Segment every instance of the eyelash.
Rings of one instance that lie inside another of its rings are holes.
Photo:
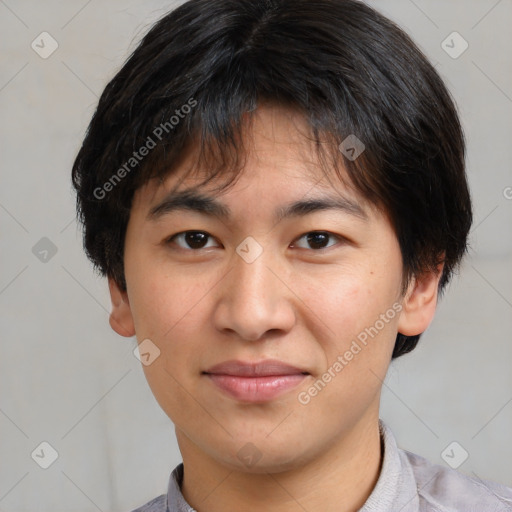
[[[173,235],[165,240],[165,243],[168,244],[174,243],[175,240],[180,237],[185,236],[188,234],[204,234],[209,239],[213,239],[214,237],[208,233],[204,231],[192,230],[184,231]],[[331,238],[334,238],[341,242],[347,239],[343,237],[332,233],[327,231],[317,231],[310,231],[305,233],[295,240],[299,240],[309,235],[325,235]],[[192,252],[198,252],[204,249],[208,249],[212,247],[203,247],[196,249],[190,248],[186,248],[178,246],[180,250]],[[320,252],[326,249],[330,249],[332,247],[337,244],[333,244],[326,247],[322,247],[318,249],[310,249],[316,252]]]

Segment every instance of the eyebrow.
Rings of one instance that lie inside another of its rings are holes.
[[[147,216],[148,220],[155,221],[167,214],[177,211],[191,211],[210,216],[216,217],[227,222],[233,217],[229,207],[220,202],[215,198],[190,189],[179,192],[172,192],[150,210]],[[293,217],[302,217],[317,211],[328,210],[336,210],[353,216],[368,221],[368,216],[365,210],[357,203],[341,196],[334,197],[328,196],[303,200],[299,200],[277,208],[274,215],[276,222]]]

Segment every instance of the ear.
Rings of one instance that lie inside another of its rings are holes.
[[[438,267],[436,271],[429,271],[413,277],[407,291],[402,303],[403,308],[401,312],[398,324],[398,332],[406,336],[414,336],[423,333],[430,324],[434,316],[437,304],[438,288],[444,265],[442,262]]]
[[[112,310],[110,314],[109,321],[111,328],[120,335],[126,337],[130,337],[135,335],[135,329],[131,309],[126,291],[121,290],[115,280],[109,277],[108,282],[112,305]]]

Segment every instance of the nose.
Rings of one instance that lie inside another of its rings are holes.
[[[215,326],[218,330],[227,333],[235,334],[240,338],[247,341],[255,341],[270,334],[285,333],[290,331],[295,323],[296,317],[293,301],[294,294],[290,289],[283,269],[269,251],[263,250],[262,254],[250,263],[238,254],[234,254],[232,267],[218,286],[218,297],[213,318]]]

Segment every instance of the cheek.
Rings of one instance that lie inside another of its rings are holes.
[[[314,315],[308,315],[314,317],[325,326],[326,331],[332,336],[341,341],[351,336],[355,336],[366,328],[373,326],[380,316],[392,307],[397,297],[398,279],[394,279],[392,270],[387,276],[365,269],[358,269],[345,272],[341,271],[329,274],[324,272],[323,276],[297,275],[295,279],[297,294]],[[393,322],[391,317],[386,324],[386,328]]]
[[[213,285],[208,278],[195,279],[183,272],[175,272],[171,276],[154,266],[131,283],[134,300],[132,308],[138,341],[148,338],[158,347],[159,355],[149,366],[143,366],[146,379],[156,399],[162,408],[176,425],[187,424],[202,416],[201,409],[190,396],[195,395],[196,377],[200,371],[199,359],[204,343],[204,327],[207,320],[207,294]]]
[[[212,287],[214,283],[206,276],[196,278],[185,270],[168,268],[157,261],[153,261],[148,265],[149,259],[144,262],[135,260],[126,265],[128,288],[131,308],[138,338],[145,337],[162,341],[186,326],[188,332],[200,323],[197,317],[201,300]]]
[[[316,318],[316,332],[313,321],[307,328],[312,331],[323,352],[323,374],[330,383],[322,393],[342,408],[348,407],[354,399],[364,403],[377,393],[389,365],[395,340],[400,306],[396,301],[401,276],[399,266],[395,265],[396,269],[387,265],[388,272],[375,267],[346,271],[338,269],[336,275],[325,275],[306,282],[302,277],[303,288],[299,293],[308,299],[304,301],[315,315],[309,315],[310,319]]]
[[[304,405],[304,410],[318,427],[325,429],[331,428],[336,429],[341,417],[350,425],[363,415],[371,403],[378,400],[379,393],[388,368],[396,336],[396,327],[398,319],[398,313],[394,307],[394,286],[377,288],[377,283],[371,279],[367,280],[344,276],[334,284],[324,283],[323,292],[314,292],[314,288],[308,288],[307,303],[326,326],[322,330],[323,336],[316,332],[316,341],[322,347],[323,367],[300,396],[299,402]]]
[[[156,387],[175,388],[178,382],[184,383],[189,381],[195,374],[199,374],[201,357],[205,345],[207,325],[211,322],[211,311],[210,293],[219,281],[219,276],[206,273],[197,276],[183,270],[179,271],[160,268],[156,265],[146,265],[145,271],[130,282],[133,301],[130,300],[138,341],[148,338],[160,349],[160,355],[153,365],[144,367],[147,378],[156,395]]]

